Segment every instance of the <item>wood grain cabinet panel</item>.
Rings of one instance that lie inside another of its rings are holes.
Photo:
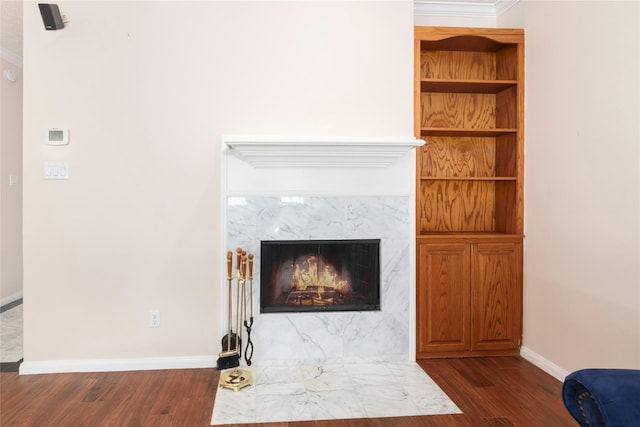
[[[522,280],[521,276],[522,266],[521,243],[481,243],[472,245],[471,313],[472,334],[471,351],[519,349],[521,343],[522,321]]]
[[[470,246],[466,244],[419,244],[418,249],[418,274],[420,278],[417,288],[417,305],[421,308],[418,312],[417,335],[418,333],[417,346],[418,355],[425,356],[432,352],[468,351],[470,347],[470,318],[469,314],[470,294]]]

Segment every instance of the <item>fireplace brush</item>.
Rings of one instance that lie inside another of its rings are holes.
[[[233,259],[232,252],[227,252],[228,292],[228,310],[227,323],[228,332],[222,339],[222,350],[217,361],[217,369],[220,370],[227,369],[239,366],[240,362],[240,350],[241,343],[238,334],[233,332],[232,327],[232,307],[233,293],[232,286],[233,278],[232,269]]]

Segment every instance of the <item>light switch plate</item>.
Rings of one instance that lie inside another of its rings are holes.
[[[69,179],[69,172],[68,163],[64,162],[44,162],[44,179],[49,180],[64,180]]]

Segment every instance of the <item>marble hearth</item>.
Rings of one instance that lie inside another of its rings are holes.
[[[254,324],[251,332],[254,345],[253,363],[258,366],[279,365],[338,364],[368,362],[387,362],[413,360],[415,352],[414,269],[414,212],[413,155],[410,148],[421,143],[411,139],[403,139],[404,152],[381,164],[363,163],[355,167],[347,160],[348,167],[331,162],[322,164],[321,156],[301,154],[305,167],[299,160],[289,161],[286,165],[272,164],[266,167],[235,152],[232,143],[223,139],[225,147],[223,155],[223,216],[224,242],[223,253],[241,247],[256,256],[253,290]],[[260,241],[265,240],[318,240],[322,239],[380,239],[380,311],[304,313],[259,313]],[[358,145],[359,152],[351,157],[358,163],[358,158],[371,158],[370,154],[361,154],[362,145]],[[227,315],[221,306],[221,318]]]

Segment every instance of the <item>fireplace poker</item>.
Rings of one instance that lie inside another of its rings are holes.
[[[250,336],[253,323],[252,293],[253,275],[253,267],[254,257],[253,253],[248,255],[249,277],[249,303],[250,307],[249,316],[249,322],[247,322],[246,313],[246,305],[245,307],[245,312],[244,325],[246,329],[247,333],[247,343],[244,356],[247,366],[251,366],[252,361],[251,361],[253,353],[253,344]]]
[[[246,315],[245,285],[246,279],[247,257],[246,251],[244,251],[239,248],[240,256],[239,273],[237,295],[238,294],[236,315],[237,313],[236,326],[237,330],[240,336],[240,343],[242,339],[242,322]],[[240,347],[240,357],[242,357],[242,350]]]
[[[239,366],[240,362],[239,346],[240,344],[237,334],[234,334],[232,330],[232,301],[233,297],[232,292],[232,283],[233,279],[232,270],[232,252],[227,252],[227,264],[228,296],[228,317],[227,321],[228,325],[228,332],[222,339],[222,350],[217,361],[217,369],[220,370],[231,368]],[[232,341],[235,341],[232,346]]]

